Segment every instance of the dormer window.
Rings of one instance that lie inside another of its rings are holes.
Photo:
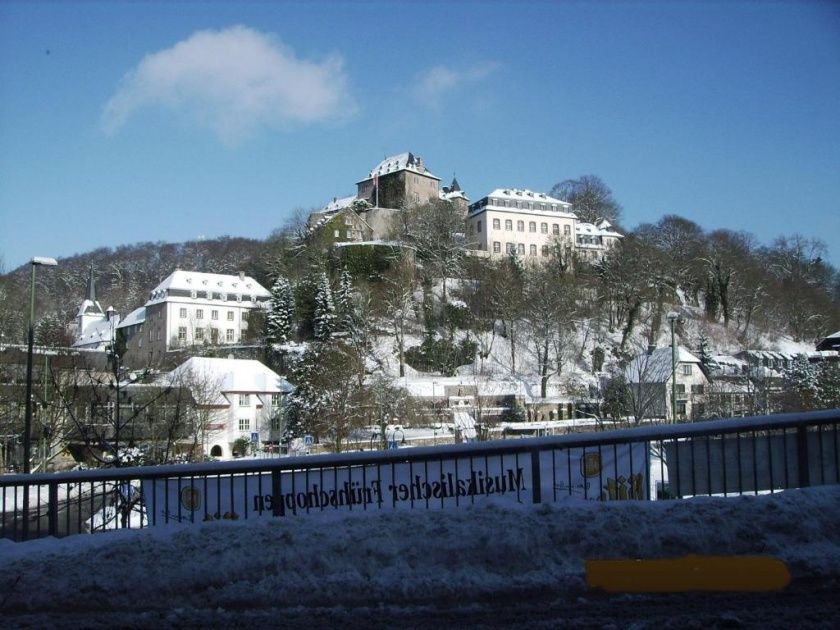
[[[192,299],[196,299],[197,297],[197,292],[196,290],[192,290],[190,294]]]

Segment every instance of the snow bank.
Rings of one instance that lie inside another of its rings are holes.
[[[157,528],[18,543],[0,540],[0,560],[5,568],[0,580],[9,611],[99,611],[129,609],[135,601],[162,609],[241,609],[245,607],[374,606],[397,602],[406,605],[438,605],[546,589],[573,602],[585,589],[583,571],[585,558],[672,557],[688,554],[768,554],[787,561],[794,578],[840,578],[840,486],[787,491],[770,496],[597,504],[573,500],[553,505],[506,507],[491,504],[447,512],[421,511],[346,517],[336,514],[323,519],[282,519],[208,523],[194,526]]]

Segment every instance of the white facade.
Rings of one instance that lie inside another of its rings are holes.
[[[680,420],[692,419],[702,411],[709,381],[702,369],[700,360],[683,347],[677,346],[676,362],[674,365],[671,347],[657,348],[651,352],[638,355],[632,360],[625,370],[625,376],[631,387],[645,388],[645,392],[639,391],[638,397],[648,399],[649,404],[645,405],[646,416]],[[672,375],[675,375],[677,408],[675,416],[672,411]]]
[[[192,357],[165,377],[169,385],[189,387],[200,413],[205,414],[200,425],[201,443],[205,455],[217,457],[230,457],[235,442],[241,438],[251,443],[255,433],[257,446],[279,441],[283,428],[283,409],[286,397],[294,388],[283,378],[258,361],[199,357]]]
[[[163,352],[170,349],[198,344],[232,344],[241,342],[243,330],[247,330],[247,313],[253,310],[268,307],[270,292],[252,278],[241,274],[237,276],[176,270],[154,289],[145,305],[144,344],[151,352]]]
[[[495,190],[469,207],[466,223],[468,247],[486,252],[493,258],[504,257],[514,250],[525,260],[547,259],[550,255],[552,246],[557,243],[564,244],[572,251],[575,241],[577,218],[570,210],[570,204],[542,193],[512,188]]]
[[[576,241],[575,245],[578,256],[581,260],[595,262],[602,260],[606,253],[624,236],[614,230],[609,222],[604,219],[595,224],[580,222],[576,224]]]

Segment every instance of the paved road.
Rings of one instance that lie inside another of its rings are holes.
[[[259,626],[315,629],[320,628],[529,628],[632,628],[636,629],[709,628],[836,628],[840,614],[840,583],[815,581],[799,582],[780,593],[758,594],[623,595],[617,596],[595,593],[514,592],[489,594],[480,601],[421,602],[359,602],[357,606],[292,607],[282,608],[246,606],[234,609],[217,609],[209,601],[207,608],[179,607],[177,593],[167,602],[121,602],[119,610],[84,611],[62,610],[33,614],[22,611],[3,611],[4,627],[27,628],[190,628]]]

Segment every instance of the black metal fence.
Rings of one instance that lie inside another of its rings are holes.
[[[660,500],[702,495],[731,495],[770,493],[790,488],[840,483],[839,410],[669,425],[531,439],[317,456],[183,465],[75,471],[57,474],[9,475],[0,477],[0,536],[16,540],[127,528],[140,528],[183,522],[270,517],[296,517],[333,511],[362,512],[381,510],[446,509],[490,501],[518,503],[560,502],[572,498],[591,500]]]

